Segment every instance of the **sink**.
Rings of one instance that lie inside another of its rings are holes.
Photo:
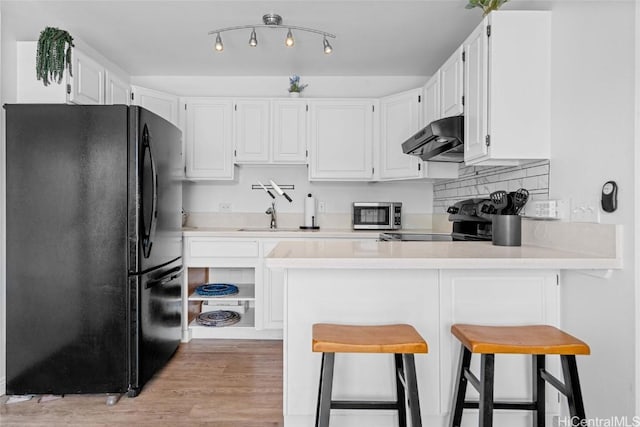
[[[299,228],[279,228],[273,229],[266,227],[246,227],[244,228],[240,228],[236,231],[253,232],[290,232],[297,231],[295,232],[303,231],[307,231]]]

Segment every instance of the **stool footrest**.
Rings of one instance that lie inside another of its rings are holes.
[[[545,370],[541,370],[540,375],[544,380],[550,384],[560,392],[564,395],[567,396],[568,392],[564,383],[563,383],[554,376],[547,371]]]
[[[391,410],[395,410],[399,408],[400,403],[393,401],[349,401],[345,400],[335,401],[332,400],[330,405],[331,409],[370,409]]]
[[[536,402],[516,402],[494,401],[493,404],[494,409],[507,410],[537,410]],[[479,409],[479,401],[465,401],[463,405],[464,409]]]
[[[480,391],[480,380],[471,372],[469,368],[465,368],[464,371],[464,376],[471,385],[478,391]]]

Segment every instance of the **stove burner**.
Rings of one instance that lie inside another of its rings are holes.
[[[381,233],[379,237],[380,241],[454,241],[453,237],[449,234],[406,233],[400,232],[388,232],[386,233]]]

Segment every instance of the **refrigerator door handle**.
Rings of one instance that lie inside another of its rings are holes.
[[[148,229],[143,230],[143,254],[145,258],[149,258],[151,251],[152,243],[152,236],[154,236],[157,223],[157,211],[158,189],[158,185],[157,170],[155,162],[151,152],[150,137],[147,125],[145,124],[142,137],[144,150],[143,159],[143,165],[144,163],[144,155],[148,154],[150,163],[152,186],[151,211],[151,216]]]
[[[178,278],[183,274],[184,269],[183,265],[172,269],[162,276],[161,277],[147,282],[145,288],[149,288],[166,284]]]

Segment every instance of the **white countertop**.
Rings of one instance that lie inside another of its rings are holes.
[[[272,268],[304,269],[309,268],[356,268],[379,269],[392,268],[415,269],[584,269],[615,269],[622,268],[621,258],[592,255],[528,245],[513,247],[496,246],[489,242],[387,242],[352,240],[306,240],[280,242],[265,259],[266,266]]]
[[[373,239],[377,239],[379,234],[388,230],[356,230],[340,228],[321,228],[317,230],[304,230],[297,228],[280,228],[273,230],[266,228],[239,227],[235,228],[193,227],[183,227],[183,236],[188,237],[231,237],[236,238],[240,237],[255,238],[318,238]],[[432,230],[419,229],[421,230],[409,230],[403,229],[402,232],[413,232],[428,233]]]

